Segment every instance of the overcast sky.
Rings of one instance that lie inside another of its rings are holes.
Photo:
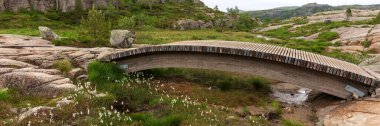
[[[380,0],[200,0],[202,1],[208,6],[212,8],[214,8],[217,4],[219,8],[219,10],[224,11],[228,8],[235,7],[236,5],[239,9],[247,11],[250,10],[257,10],[270,9],[278,7],[289,6],[300,6],[309,3],[317,2],[319,4],[327,4],[335,6],[338,5],[344,5],[359,4],[363,5],[376,4],[380,4]]]

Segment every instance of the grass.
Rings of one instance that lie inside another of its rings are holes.
[[[70,60],[65,59],[63,60],[59,60],[54,62],[53,66],[54,68],[59,70],[60,71],[65,74],[69,73],[73,68],[73,66],[71,62],[70,61]]]
[[[0,101],[5,102],[5,101],[9,101],[11,99],[11,95],[9,90],[7,89],[9,88],[3,88],[5,89],[0,89]]]
[[[124,71],[122,71],[119,67],[112,63],[103,63],[99,61],[92,61],[88,66],[88,75],[89,81],[90,81],[99,85],[103,84],[104,83],[108,83],[112,82],[116,80],[120,80],[122,79],[124,75],[123,76]]]
[[[270,88],[269,86],[270,82],[268,80],[258,77],[247,76],[243,77],[240,75],[226,72],[209,70],[191,69],[166,68],[161,68],[163,69],[154,69],[146,72],[151,73],[152,73],[153,76],[161,78],[165,78],[169,79],[174,78],[181,78],[194,82],[202,84],[206,86],[213,86],[217,87],[221,90],[223,91],[227,91],[231,89],[243,89],[261,92],[266,93],[270,92]]]
[[[299,122],[293,120],[289,120],[283,119],[281,121],[281,125],[284,126],[305,126]]]
[[[331,41],[336,39],[339,38],[339,34],[336,32],[321,32],[317,38],[318,40],[323,41]]]

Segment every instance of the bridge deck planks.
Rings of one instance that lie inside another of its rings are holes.
[[[187,52],[200,52],[215,53],[246,56],[252,57],[274,61],[293,65],[313,70],[324,72],[332,75],[341,77],[365,84],[369,85],[373,85],[378,82],[377,79],[362,68],[354,64],[332,58],[312,53],[278,46],[255,43],[240,42],[228,41],[224,41],[208,40],[206,41],[188,41],[165,44],[165,45],[150,46],[132,49],[124,52],[114,53],[107,56],[102,60],[113,60],[134,55],[143,53],[168,51]]]

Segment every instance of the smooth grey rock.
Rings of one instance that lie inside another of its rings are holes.
[[[135,33],[128,30],[112,30],[111,33],[110,42],[113,47],[122,48],[130,48],[135,41],[136,36]]]
[[[39,30],[42,38],[47,40],[51,41],[59,39],[59,36],[53,32],[50,28],[42,26],[41,26],[37,28],[39,29]]]

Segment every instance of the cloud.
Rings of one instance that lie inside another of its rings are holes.
[[[301,6],[308,3],[312,3],[315,2],[321,4],[327,4],[335,6],[340,5],[347,5],[358,4],[365,5],[376,4],[380,4],[380,0],[200,0],[202,1],[208,6],[212,8],[216,6],[217,5],[220,10],[225,11],[227,7],[228,8],[231,8],[237,6],[239,9],[244,10],[258,10],[269,9],[278,7],[289,6]]]

